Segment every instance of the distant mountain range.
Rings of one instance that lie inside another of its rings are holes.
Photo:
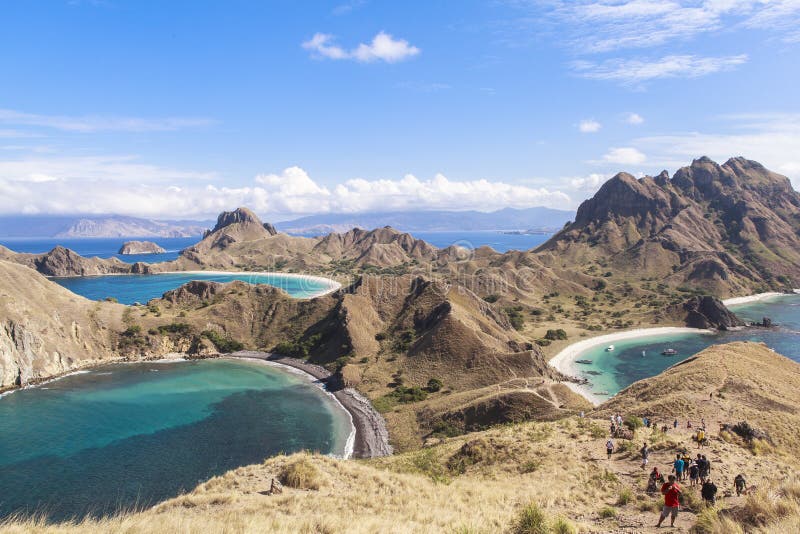
[[[574,219],[575,212],[540,207],[525,209],[505,209],[487,213],[475,211],[415,211],[384,213],[338,214],[311,215],[288,221],[279,222],[274,226],[281,232],[299,235],[322,235],[332,232],[345,232],[353,228],[371,229],[389,226],[405,232],[462,231],[502,230],[509,231],[558,231],[567,222]],[[0,217],[0,237],[28,238],[61,237],[67,238],[102,237],[185,237],[202,236],[205,230],[214,227],[214,220],[174,220],[166,221],[115,215],[97,216],[6,215]]]
[[[9,215],[0,217],[0,237],[28,238],[61,237],[67,238],[102,237],[186,237],[201,236],[206,229],[214,225],[213,221],[189,221],[183,220],[165,221],[114,215],[104,216],[61,216],[39,215]]]
[[[535,207],[526,209],[516,209],[508,208],[492,212],[464,211],[409,211],[384,213],[336,214],[312,215],[288,221],[276,222],[275,227],[280,231],[291,234],[314,235],[321,235],[333,232],[345,232],[353,228],[370,229],[389,226],[404,232],[508,230],[544,230],[555,231],[561,229],[563,225],[574,218],[576,212],[542,207]]]

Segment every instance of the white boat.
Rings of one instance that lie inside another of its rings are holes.
[[[669,348],[662,352],[662,355],[668,356],[672,356],[677,354],[677,352],[675,349]]]
[[[615,348],[613,344],[611,345],[610,345],[605,349],[607,352],[611,352],[615,350]]]

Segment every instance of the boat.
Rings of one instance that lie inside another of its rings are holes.
[[[669,348],[667,349],[666,349],[660,354],[667,356],[672,356],[677,354],[677,352],[675,349]]]
[[[603,372],[592,370],[588,370],[590,371],[586,371],[586,375],[587,374],[595,376],[603,374],[601,373]]]
[[[583,364],[592,364],[593,362],[592,360],[584,359],[583,359],[576,360],[576,363]]]
[[[615,348],[613,344],[611,345],[610,345],[605,349],[607,352],[611,352],[615,350]]]
[[[645,357],[646,355],[646,350],[643,350],[641,354],[642,357]]]
[[[594,392],[595,395],[602,396],[608,396],[609,394],[609,392],[607,391],[601,391],[597,392]]]

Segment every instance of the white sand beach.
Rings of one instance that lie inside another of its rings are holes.
[[[685,327],[657,327],[655,328],[637,329],[602,335],[576,342],[566,347],[549,360],[549,364],[563,374],[570,376],[579,376],[579,371],[575,362],[584,351],[599,346],[607,346],[619,341],[654,336],[691,333],[712,333],[712,331]],[[588,400],[595,406],[608,399],[593,395],[587,388],[575,383],[567,382],[568,387]]]
[[[217,275],[238,275],[277,276],[281,277],[312,281],[326,285],[325,289],[315,293],[307,298],[316,298],[336,291],[342,287],[342,284],[332,279],[320,276],[295,273],[272,272],[264,271],[222,271],[200,270],[195,270],[191,271],[166,271],[154,274],[194,274]]]
[[[772,292],[766,292],[747,296],[730,298],[722,301],[725,306],[736,306],[759,301],[772,299],[778,297],[786,296],[788,293]],[[796,294],[800,293],[800,289],[793,289],[794,293]]]

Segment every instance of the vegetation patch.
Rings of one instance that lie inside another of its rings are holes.
[[[281,471],[279,476],[280,482],[286,486],[298,489],[311,490],[318,490],[321,484],[319,471],[307,458],[303,458],[286,465]]]
[[[201,333],[201,337],[204,337],[213,343],[217,350],[223,353],[231,353],[243,350],[244,346],[242,343],[224,336],[218,332],[213,330],[205,330]]]

